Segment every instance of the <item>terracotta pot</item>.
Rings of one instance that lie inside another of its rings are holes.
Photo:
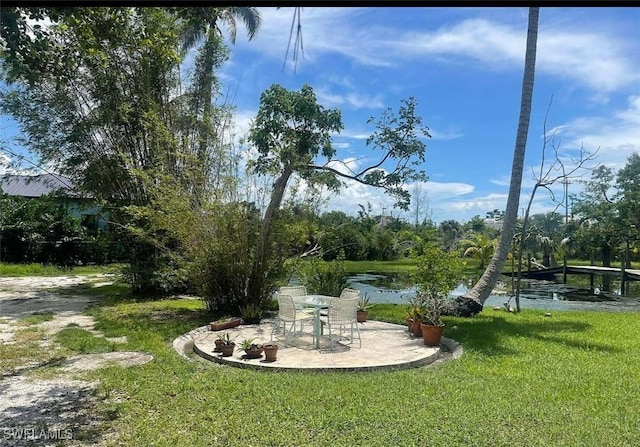
[[[235,348],[235,344],[223,344],[221,347],[221,356],[223,357],[227,357],[233,355],[233,352]]]
[[[421,326],[421,322],[420,320],[414,321],[412,318],[407,319],[407,320],[409,332],[415,336],[416,337],[421,337],[422,335]]]
[[[216,331],[223,330],[235,327],[240,325],[242,321],[241,318],[230,318],[228,319],[215,321],[210,323],[210,331]]]
[[[223,341],[219,339],[216,339],[215,342],[215,346],[216,346],[213,352],[222,352],[222,349]]]
[[[357,322],[362,323],[367,321],[368,313],[368,311],[364,310],[358,310],[357,313]]]
[[[260,348],[256,348],[245,350],[245,354],[246,358],[251,359],[260,358],[262,355],[264,349],[265,348],[261,347]]]
[[[267,362],[272,362],[276,361],[277,357],[278,345],[276,344],[266,344],[262,347],[264,348],[265,360]]]
[[[444,325],[436,326],[429,325],[422,323],[421,328],[424,344],[427,346],[440,346]]]

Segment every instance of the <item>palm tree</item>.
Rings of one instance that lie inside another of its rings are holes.
[[[219,20],[225,22],[228,27],[231,43],[235,44],[237,32],[237,19],[240,19],[246,27],[249,40],[252,40],[255,36],[261,25],[261,17],[257,9],[253,7],[202,7],[198,8],[188,8],[189,12],[182,16],[187,18],[187,26],[183,31],[182,37],[183,49],[187,50],[196,46],[209,32],[213,31],[222,36],[222,32],[218,25]]]
[[[450,313],[463,316],[472,316],[481,311],[484,303],[495,286],[508,255],[517,219],[525,153],[532,103],[535,69],[539,11],[539,7],[530,7],[529,12],[524,71],[521,96],[521,105],[514,152],[508,199],[498,246],[490,262],[482,276],[472,289],[457,299]]]
[[[495,252],[497,239],[490,239],[487,235],[479,233],[474,234],[472,239],[465,239],[458,242],[464,249],[463,255],[467,257],[473,257],[479,261],[479,269],[484,269],[485,265],[488,263]]]
[[[253,7],[199,7],[195,8],[178,8],[176,12],[183,23],[180,38],[182,50],[187,52],[202,43],[195,64],[194,94],[192,100],[193,108],[202,114],[199,131],[199,146],[196,158],[201,162],[205,161],[211,135],[212,106],[213,88],[216,82],[213,72],[214,68],[222,63],[226,57],[226,51],[222,49],[222,32],[219,26],[219,22],[225,22],[228,28],[231,43],[235,44],[237,32],[237,20],[241,21],[245,26],[249,40],[253,39],[261,25],[261,18],[257,9]]]

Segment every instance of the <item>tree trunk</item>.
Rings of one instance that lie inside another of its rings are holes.
[[[611,267],[612,250],[609,244],[603,246],[602,251],[602,267]],[[603,291],[607,292],[611,292],[611,280],[610,275],[606,274],[602,274],[602,285]]]
[[[216,30],[210,27],[207,37],[207,41],[204,48],[204,66],[202,74],[200,77],[201,85],[203,107],[201,121],[199,125],[199,139],[197,153],[197,160],[200,165],[209,165],[208,156],[208,150],[210,142],[211,112],[211,106],[213,93],[212,89],[214,64],[214,53],[216,50]],[[206,188],[206,180],[204,175],[198,175],[195,181],[193,200],[195,206],[200,206],[202,203],[204,192]]]
[[[260,238],[258,246],[258,252],[256,256],[252,270],[252,279],[249,284],[248,299],[250,303],[260,304],[263,298],[265,291],[266,270],[271,248],[271,240],[273,228],[273,222],[275,218],[275,214],[281,205],[288,182],[293,172],[293,168],[289,163],[284,169],[282,173],[274,183],[269,203],[262,221],[260,232]]]
[[[525,61],[522,89],[520,113],[514,152],[508,199],[498,246],[487,268],[475,286],[468,292],[455,300],[448,313],[453,315],[472,316],[480,312],[498,280],[507,257],[516,225],[521,187],[527,137],[531,112],[535,70],[539,7],[529,7],[529,15]]]

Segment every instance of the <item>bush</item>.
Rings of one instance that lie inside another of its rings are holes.
[[[192,271],[193,279],[205,301],[208,309],[229,312],[237,312],[239,308],[251,304],[263,307],[269,303],[278,284],[284,276],[285,268],[286,247],[273,243],[269,249],[271,254],[261,263],[257,261],[261,222],[259,211],[252,204],[233,203],[214,205],[203,219],[198,239],[191,242],[189,246],[194,262]]]
[[[417,270],[415,277],[420,294],[430,299],[447,299],[450,292],[457,286],[458,280],[458,272],[463,262],[456,253],[451,252],[447,252],[434,245],[424,245],[421,255],[417,257]]]
[[[332,261],[324,261],[320,259],[313,258],[300,260],[296,264],[295,268],[300,281],[307,289],[309,293],[321,294],[331,296],[340,296],[343,289],[349,285],[348,278],[344,261],[340,259]]]

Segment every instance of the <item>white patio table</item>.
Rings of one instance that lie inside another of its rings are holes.
[[[302,307],[313,308],[315,309],[314,316],[314,330],[315,348],[319,349],[319,341],[321,333],[321,320],[320,322],[321,309],[327,309],[331,300],[336,297],[313,294],[303,296],[293,297],[296,304],[300,305]]]

